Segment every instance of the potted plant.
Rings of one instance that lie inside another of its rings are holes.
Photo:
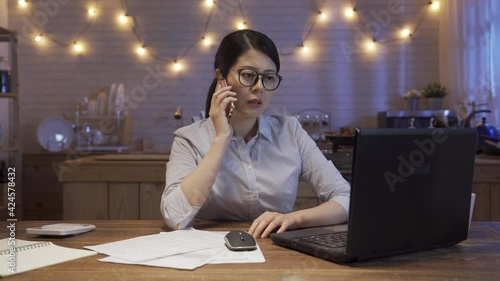
[[[411,89],[402,96],[403,98],[404,99],[408,101],[408,106],[410,110],[418,110],[419,100],[422,96],[421,92],[420,91],[415,89]]]
[[[442,100],[448,93],[445,87],[438,82],[432,82],[428,84],[427,84],[425,88],[423,89],[422,94],[426,99],[427,100],[429,109],[434,110],[436,110],[441,109],[442,101]]]

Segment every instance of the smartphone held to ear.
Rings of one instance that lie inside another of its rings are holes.
[[[232,102],[229,103],[225,110],[227,119],[228,119],[228,123],[230,123],[230,121],[233,111],[234,107],[234,103]],[[221,87],[227,87],[227,83],[225,79],[220,79],[219,82]]]

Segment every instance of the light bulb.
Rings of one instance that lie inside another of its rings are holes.
[[[91,17],[96,15],[96,13],[97,13],[95,9],[92,8],[88,10],[88,13]]]
[[[19,6],[23,8],[27,7],[28,3],[26,0],[19,0],[18,2]]]
[[[174,62],[173,67],[174,71],[180,71],[182,68],[182,66],[179,62],[175,61]]]
[[[122,15],[120,15],[118,19],[120,23],[125,24],[128,20],[128,15],[126,14]]]
[[[431,9],[435,11],[439,10],[440,6],[440,5],[439,1],[431,1]]]
[[[214,5],[214,1],[212,0],[206,0],[205,2],[207,7],[210,7]]]
[[[240,22],[237,27],[238,27],[239,30],[245,29],[246,27],[246,23],[247,25],[246,21],[244,22]]]
[[[137,48],[137,53],[142,56],[143,55],[145,54],[145,47],[144,45],[142,46]]]
[[[40,34],[36,36],[35,39],[36,42],[41,42],[42,40],[42,36],[44,35]]]
[[[372,50],[375,49],[375,42],[377,41],[371,40],[367,42],[366,45],[366,46],[368,50]]]
[[[410,29],[406,28],[405,28],[401,31],[401,35],[404,37],[410,37],[411,35],[411,33]]]
[[[204,45],[209,46],[210,46],[211,42],[210,38],[206,37],[202,37],[203,43]]]
[[[303,45],[301,45],[302,49],[303,54],[304,53],[308,53],[309,49],[307,46]]]
[[[79,53],[83,51],[83,47],[80,43],[74,42],[74,46],[73,47],[76,52]]]
[[[354,8],[347,8],[344,13],[345,13],[345,16],[349,18],[352,18],[354,16],[354,12],[355,12]]]
[[[323,11],[319,11],[318,13],[320,20],[324,21],[328,18],[327,17],[326,13],[322,12]]]

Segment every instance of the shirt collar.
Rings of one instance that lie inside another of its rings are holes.
[[[272,134],[271,125],[269,122],[269,118],[266,117],[268,116],[264,116],[260,115],[258,119],[259,124],[258,129],[258,134],[259,134],[266,138],[269,142],[273,143]]]
[[[273,143],[271,125],[267,116],[259,116],[258,119],[259,126],[258,127],[258,134],[262,135],[265,138],[270,142]],[[211,139],[215,138],[215,128],[213,122],[211,118],[207,118],[209,132]]]

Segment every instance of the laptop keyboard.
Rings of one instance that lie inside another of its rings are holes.
[[[329,233],[317,235],[306,237],[301,238],[300,241],[302,241],[319,245],[328,248],[332,248],[345,247],[347,244],[347,232],[332,232],[334,233]]]

